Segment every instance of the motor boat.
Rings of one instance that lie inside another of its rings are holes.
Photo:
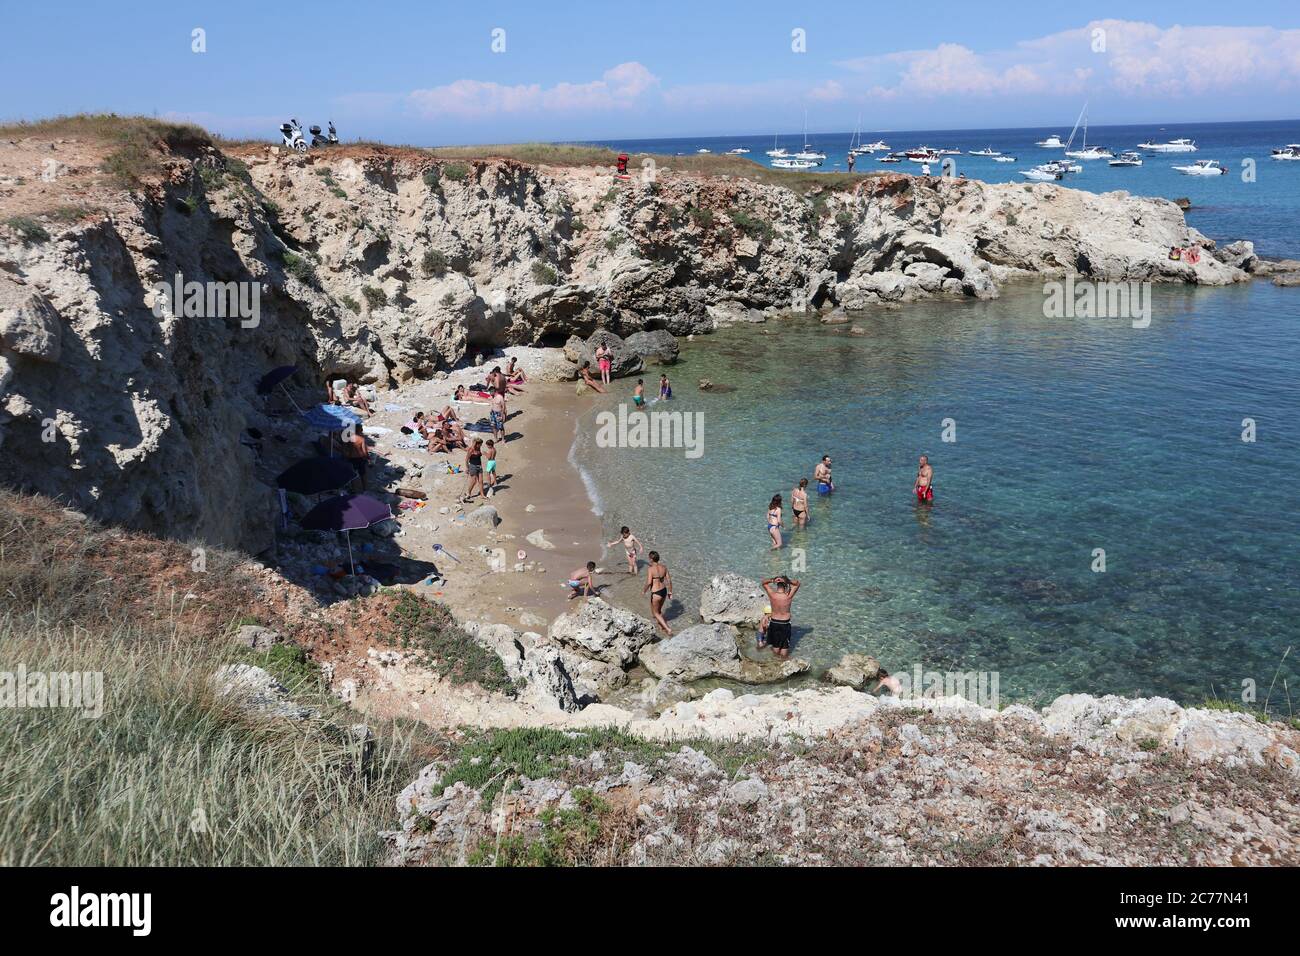
[[[1300,161],[1300,144],[1289,144],[1283,147],[1272,149],[1271,158],[1275,160],[1292,161]]]
[[[858,155],[866,153],[872,153],[886,151],[890,149],[889,145],[883,141],[879,140],[872,143],[858,145],[852,152]]]
[[[974,150],[969,153],[969,155],[974,156],[997,157],[1001,155],[1000,151],[993,150],[991,146],[981,150]]]
[[[1036,142],[1036,145],[1043,148],[1064,148],[1065,143],[1063,143],[1058,135],[1052,134],[1044,140]]]
[[[905,151],[904,155],[909,161],[921,163],[939,162],[943,155],[940,151],[932,149],[928,147],[923,146],[914,149]]]
[[[940,155],[961,155],[961,150],[954,148],[941,148],[934,151]]]
[[[741,147],[737,147],[728,151],[728,154],[733,155],[742,155],[749,154],[751,151],[747,148]]]
[[[1000,163],[1013,163],[1017,161],[1016,157],[1005,155],[998,155],[993,157],[994,161]]]
[[[812,161],[819,163],[827,158],[825,154],[816,150],[809,144],[805,144],[801,151],[791,154],[790,157],[797,160]]]
[[[907,158],[906,153],[894,152],[882,157],[878,158],[877,162],[884,163],[900,163]]]
[[[1139,149],[1162,153],[1172,153],[1195,152],[1197,148],[1193,140],[1185,138],[1178,138],[1165,143],[1158,143],[1150,141],[1138,145]]]
[[[1143,160],[1141,154],[1135,151],[1126,151],[1121,153],[1119,157],[1110,160],[1108,165],[1114,167],[1137,167],[1143,165]]]
[[[1104,147],[1094,146],[1085,146],[1083,149],[1071,151],[1067,150],[1064,155],[1075,159],[1086,160],[1109,159],[1114,157],[1114,153]]]
[[[818,161],[793,157],[778,157],[772,159],[771,164],[772,168],[792,170],[804,170],[817,167],[822,164]]]
[[[699,154],[708,154],[712,151],[707,148],[700,148],[695,151]]]
[[[1064,178],[1064,172],[1055,166],[1055,164],[1045,164],[1021,171],[1021,175],[1029,179],[1037,181],[1049,181],[1060,180]]]
[[[1198,160],[1192,166],[1172,166],[1173,169],[1187,175],[1210,176],[1226,174],[1228,169],[1215,160]]]

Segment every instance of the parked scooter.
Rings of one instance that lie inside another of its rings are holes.
[[[315,148],[321,148],[329,146],[338,145],[339,141],[332,119],[329,123],[329,131],[327,135],[322,133],[321,128],[317,125],[311,126],[309,130],[312,136],[311,141],[311,146]]]
[[[298,152],[307,152],[308,146],[298,120],[294,118],[288,123],[282,124],[280,128],[284,145]]]

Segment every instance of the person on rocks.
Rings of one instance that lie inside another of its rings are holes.
[[[819,495],[826,495],[835,491],[832,477],[831,460],[830,455],[824,455],[816,467],[814,474],[814,479],[817,483],[817,491]]]
[[[932,503],[934,498],[933,489],[933,470],[928,461],[928,456],[922,455],[919,459],[918,469],[913,488],[919,503]]]
[[[650,592],[651,611],[653,619],[666,635],[672,636],[673,632],[663,615],[663,609],[672,596],[672,582],[671,575],[666,565],[661,562],[659,553],[651,550],[647,556],[649,561],[646,584],[643,589],[643,594]]]
[[[579,370],[580,375],[585,385],[594,391],[602,394],[606,392],[605,386],[600,382],[595,380],[592,376],[589,362],[583,362]]]
[[[808,519],[807,510],[807,494],[808,478],[801,478],[797,486],[791,491],[791,503],[795,527],[802,528],[806,527]]]
[[[461,499],[461,503],[469,503],[474,496],[475,487],[481,495],[483,491],[482,464],[482,439],[476,438],[466,450],[465,466],[468,477],[468,485],[466,493]]]
[[[584,567],[574,571],[566,583],[570,590],[569,601],[584,595],[595,596],[597,592],[593,578],[597,566],[594,561],[589,561]]]
[[[624,548],[628,564],[628,574],[635,574],[637,569],[637,557],[643,546],[626,525],[620,528],[620,537],[608,543],[607,547],[612,547],[616,544],[621,544]]]
[[[345,386],[343,394],[343,404],[360,409],[367,417],[373,414],[368,402],[356,384],[350,382]]]
[[[791,630],[791,603],[801,584],[798,580],[792,580],[782,575],[762,581],[762,586],[769,599],[771,610],[771,617],[766,629],[765,642],[777,657],[788,658],[790,654]]]
[[[778,494],[772,497],[767,512],[767,527],[772,543],[772,550],[779,550],[782,546],[782,536],[781,531],[783,520],[783,504],[782,497]]]

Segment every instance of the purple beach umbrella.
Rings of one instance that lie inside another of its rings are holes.
[[[301,524],[304,529],[314,530],[344,532],[347,539],[350,567],[355,577],[355,568],[350,541],[350,531],[366,528],[392,517],[390,506],[364,494],[346,494],[327,499],[316,506],[303,517]]]
[[[298,461],[279,475],[276,480],[277,486],[290,492],[307,495],[339,490],[347,486],[357,478],[357,472],[347,459],[318,456]]]

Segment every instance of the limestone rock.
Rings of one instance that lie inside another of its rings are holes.
[[[880,664],[874,657],[864,654],[848,653],[843,655],[839,662],[825,673],[825,679],[832,683],[850,687],[856,690],[862,690],[869,684],[876,680],[880,672]]]
[[[673,334],[663,329],[652,331],[637,332],[625,338],[625,345],[640,357],[645,365],[669,365],[677,362],[680,350],[676,339]]]
[[[560,615],[552,622],[549,632],[550,640],[590,658],[624,668],[630,667],[636,660],[643,647],[657,637],[653,624],[629,611],[614,607],[597,596],[586,600],[577,612]]]
[[[467,513],[465,517],[465,524],[471,527],[494,528],[500,521],[496,507],[489,505],[482,505]]]
[[[701,592],[699,612],[701,619],[706,622],[720,622],[732,624],[757,624],[762,618],[768,599],[759,583],[736,574],[728,572],[714,576]]]
[[[755,661],[741,657],[739,650],[737,629],[727,623],[695,625],[643,650],[641,654],[641,664],[655,676],[668,680],[688,682],[710,677],[723,677],[751,684],[776,683],[808,670],[808,662],[793,658]]]

